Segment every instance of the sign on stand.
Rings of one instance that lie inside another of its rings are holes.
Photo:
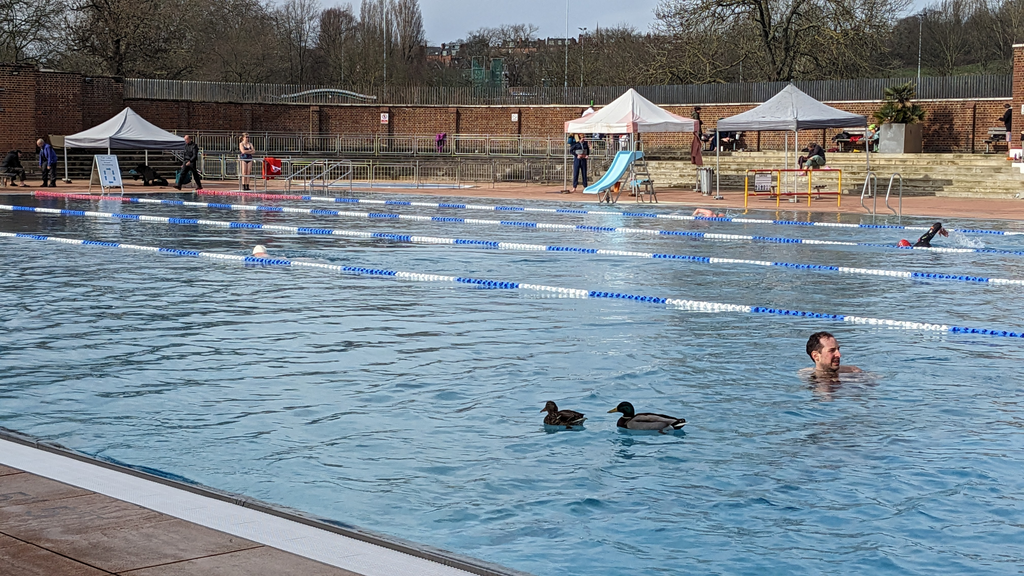
[[[769,172],[757,172],[754,176],[754,188],[755,192],[761,192],[770,191],[772,187],[772,174]]]
[[[90,178],[90,192],[91,194],[93,182],[98,178],[98,183],[101,188],[101,193],[105,195],[108,188],[119,187],[123,197],[124,191],[118,160],[116,155],[94,155],[94,161]]]

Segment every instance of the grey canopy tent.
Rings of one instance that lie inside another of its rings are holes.
[[[114,117],[94,127],[64,138],[65,155],[65,181],[68,177],[67,148],[106,148],[108,155],[112,149],[153,150],[184,150],[185,144],[183,138],[162,129],[145,120],[130,108],[126,108]]]
[[[773,131],[794,131],[794,151],[799,149],[798,130],[851,127],[863,127],[867,125],[867,117],[843,111],[827,105],[809,96],[790,83],[772,98],[753,109],[731,117],[719,120],[716,126],[716,195],[719,182],[717,175],[719,163],[720,132]],[[786,136],[786,163],[788,168],[788,134]],[[870,170],[870,154],[868,145],[866,152],[868,166]]]

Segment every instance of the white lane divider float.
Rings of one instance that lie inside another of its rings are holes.
[[[319,209],[304,209],[278,206],[244,205],[192,202],[182,200],[111,197],[99,197],[86,195],[39,192],[38,196],[90,200],[100,199],[119,201],[126,203],[155,204],[202,207],[214,209],[311,214],[309,215],[377,219],[392,219],[436,223],[500,226],[549,230],[631,234],[651,236],[672,236],[729,241],[748,241],[781,244],[793,244],[866,247],[902,250],[920,250],[944,253],[983,253],[1003,255],[1024,256],[1024,251],[1012,251],[976,248],[920,247],[903,247],[893,244],[871,243],[728,234],[621,227],[612,227],[531,222],[457,218],[453,217],[409,215],[392,213],[366,212]]]
[[[571,288],[436,274],[296,261],[277,258],[265,258],[198,251],[56,237],[23,233],[0,232],[0,238],[8,238],[55,242],[79,246],[115,248],[188,257],[203,258],[266,266],[283,266],[307,268],[350,274],[398,278],[412,281],[468,284],[483,288],[549,292],[572,298],[603,298],[629,300],[637,302],[664,305],[668,308],[680,310],[722,313],[726,312],[821,319],[910,330],[945,332],[960,334],[975,334],[1013,338],[1024,338],[1024,331],[1011,331],[853,316],[726,303],[660,297],[635,294]]]
[[[411,243],[492,248],[501,250],[549,252],[603,255],[714,264],[746,265],[844,273],[851,274],[894,277],[909,279],[933,279],[997,285],[1024,285],[1024,280],[982,277],[970,275],[859,268],[713,257],[657,253],[521,243],[513,243],[482,239],[468,239],[410,235],[385,232],[371,232],[211,220],[164,217],[132,214],[1,205],[0,210],[25,211],[39,213],[78,217],[112,218],[180,225],[206,225],[228,228],[255,229],[311,235],[328,235],[361,238],[376,238]],[[143,202],[183,204],[180,200],[137,199]],[[264,207],[240,205],[233,208],[240,210],[257,210]],[[206,203],[183,203],[203,207],[210,205]],[[302,213],[318,212],[292,208]],[[431,217],[415,217],[427,219]]]
[[[649,218],[688,221],[699,221],[748,224],[766,224],[788,226],[813,226],[839,228],[888,229],[915,231],[926,231],[930,226],[910,226],[796,221],[729,217],[709,217],[662,213],[580,209],[568,208],[549,208],[514,206],[462,204],[458,203],[434,203],[409,201],[338,197],[320,197],[305,195],[275,194],[247,192],[204,190],[199,190],[199,195],[248,197],[275,200],[290,200],[379,205],[412,206],[438,208],[495,211],[548,213],[572,215],[586,215]],[[954,228],[949,230],[967,234],[1003,235],[1007,236],[1024,235],[1022,231],[1010,231]]]

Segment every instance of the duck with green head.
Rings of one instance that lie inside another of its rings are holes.
[[[649,413],[637,413],[630,402],[621,402],[615,407],[607,412],[612,413],[618,412],[624,415],[618,419],[617,427],[630,430],[638,430],[657,431],[663,434],[681,430],[687,421],[682,418],[677,418],[661,414]]]

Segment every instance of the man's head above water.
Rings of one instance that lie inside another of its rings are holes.
[[[806,347],[807,353],[815,364],[815,372],[822,374],[833,374],[839,372],[841,361],[840,347],[834,336],[828,332],[822,331],[812,334],[809,338]]]

